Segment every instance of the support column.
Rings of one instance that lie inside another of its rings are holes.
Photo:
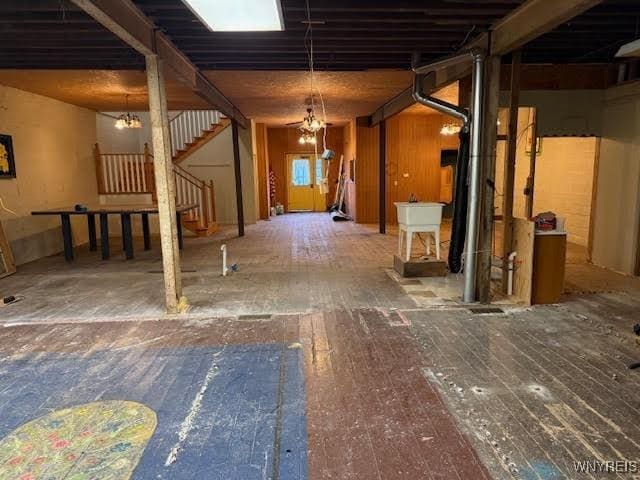
[[[241,167],[241,163],[239,147],[239,137],[238,124],[236,120],[232,120],[232,128],[233,150],[234,162],[236,195],[238,232],[238,236],[240,237],[244,236],[244,222],[243,199],[242,184]]]
[[[382,119],[379,124],[379,233],[384,234],[386,233],[386,120]]]
[[[510,96],[507,142],[505,150],[505,156],[503,178],[503,189],[502,210],[503,220],[502,243],[502,256],[503,260],[502,275],[502,290],[505,295],[508,289],[508,256],[513,250],[513,204],[517,148],[519,99],[520,95],[521,51],[519,50],[512,53]]]
[[[172,159],[167,105],[163,72],[163,64],[157,55],[146,55],[146,65],[153,150],[153,161],[158,210],[165,290],[167,313],[181,313],[186,307],[186,299],[182,298],[181,269],[177,235],[175,193],[175,180]]]
[[[484,128],[482,134],[482,167],[481,200],[482,204],[480,222],[478,249],[479,253],[477,262],[476,277],[476,293],[478,301],[489,304],[491,296],[491,274],[493,253],[495,190],[496,153],[498,111],[499,105],[501,56],[490,56],[486,62],[486,67],[484,101]]]
[[[533,118],[531,125],[532,135],[532,142],[530,156],[530,167],[525,190],[526,200],[525,209],[525,213],[527,220],[533,217],[533,208],[535,184],[535,179],[537,155],[537,130],[537,112],[534,108],[532,119]]]

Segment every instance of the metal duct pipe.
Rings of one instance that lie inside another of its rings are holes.
[[[476,260],[479,224],[481,155],[482,145],[484,76],[485,54],[480,51],[473,51],[473,71],[472,75],[473,87],[472,94],[470,164],[469,187],[469,195],[466,248],[464,268],[464,286],[463,299],[465,303],[475,302],[475,286]]]
[[[422,90],[423,79],[427,76],[424,74],[416,74],[414,80],[413,98],[417,102],[421,104],[434,109],[442,113],[462,120],[463,124],[463,128],[467,128],[469,124],[470,118],[469,114],[467,110],[439,99],[429,96],[425,96]]]
[[[450,243],[448,257],[449,272],[458,273],[462,270],[462,259],[466,234],[466,229],[468,202],[468,177],[469,155],[469,129],[470,117],[467,110],[432,97],[424,95],[423,91],[424,85],[423,80],[427,77],[423,74],[417,74],[414,83],[414,90],[413,97],[419,103],[445,114],[462,120],[463,124],[459,133],[460,143],[456,165],[456,173],[453,203],[454,207],[452,222]]]
[[[446,114],[462,120],[465,127],[471,126],[471,138],[469,166],[469,192],[465,250],[463,302],[470,303],[475,302],[475,279],[480,207],[480,184],[483,118],[484,69],[486,54],[481,50],[473,50],[427,65],[418,66],[419,56],[414,55],[413,64],[413,69],[416,73],[413,96],[417,102]],[[473,78],[472,106],[471,115],[459,107],[423,94],[422,89],[422,81],[426,72],[434,72],[442,68],[457,64],[463,61],[469,54],[472,58],[473,70],[472,74]]]

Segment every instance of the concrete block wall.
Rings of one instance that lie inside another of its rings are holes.
[[[598,141],[596,137],[571,137],[551,138],[542,138],[541,151],[536,160],[536,171],[533,215],[546,211],[553,211],[559,216],[565,218],[569,241],[586,247],[588,243],[594,170]],[[525,217],[526,198],[524,192],[529,171],[530,156],[527,152],[526,140],[529,121],[529,108],[520,108],[518,126],[519,138],[516,162],[516,172],[514,198],[514,216]],[[501,214],[505,142],[498,143],[497,154],[496,183],[498,195],[496,201],[497,213]]]

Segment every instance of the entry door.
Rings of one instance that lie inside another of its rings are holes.
[[[322,193],[321,189],[321,185],[324,175],[324,161],[319,158],[314,161],[313,156],[309,155],[287,155],[288,175],[288,207],[289,211],[324,211],[326,208],[326,193]]]

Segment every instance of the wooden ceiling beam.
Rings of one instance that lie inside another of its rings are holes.
[[[249,125],[248,121],[240,111],[230,100],[226,98],[172,42],[168,37],[159,31],[152,21],[129,0],[70,0],[76,5],[102,25],[128,44],[143,56],[158,55],[181,82],[187,86],[221,112],[228,117],[235,120],[244,128]]]
[[[527,0],[522,5],[514,10],[505,17],[492,25],[490,33],[483,33],[466,48],[485,48],[488,44],[491,55],[504,55],[523,46],[523,45],[593,7],[599,4],[604,0],[564,0],[552,2],[548,0]],[[415,103],[412,94],[412,86],[378,109],[370,117],[370,123],[374,125],[387,118],[407,108]],[[469,67],[465,65],[459,65],[439,70],[430,86],[425,86],[425,93],[432,93],[442,87],[461,79],[469,74]]]
[[[478,47],[483,48],[488,44],[491,55],[502,55],[507,54],[515,50],[593,7],[599,4],[604,0],[563,0],[559,1],[539,0],[527,0],[526,2],[502,19],[492,25],[491,32],[482,34],[469,45],[470,48]]]
[[[471,70],[470,64],[460,64],[439,70],[437,73],[426,78],[423,86],[425,93],[430,94],[470,74]],[[402,111],[416,103],[413,97],[413,86],[411,86],[389,101],[373,113],[370,117],[369,124],[373,126]]]

